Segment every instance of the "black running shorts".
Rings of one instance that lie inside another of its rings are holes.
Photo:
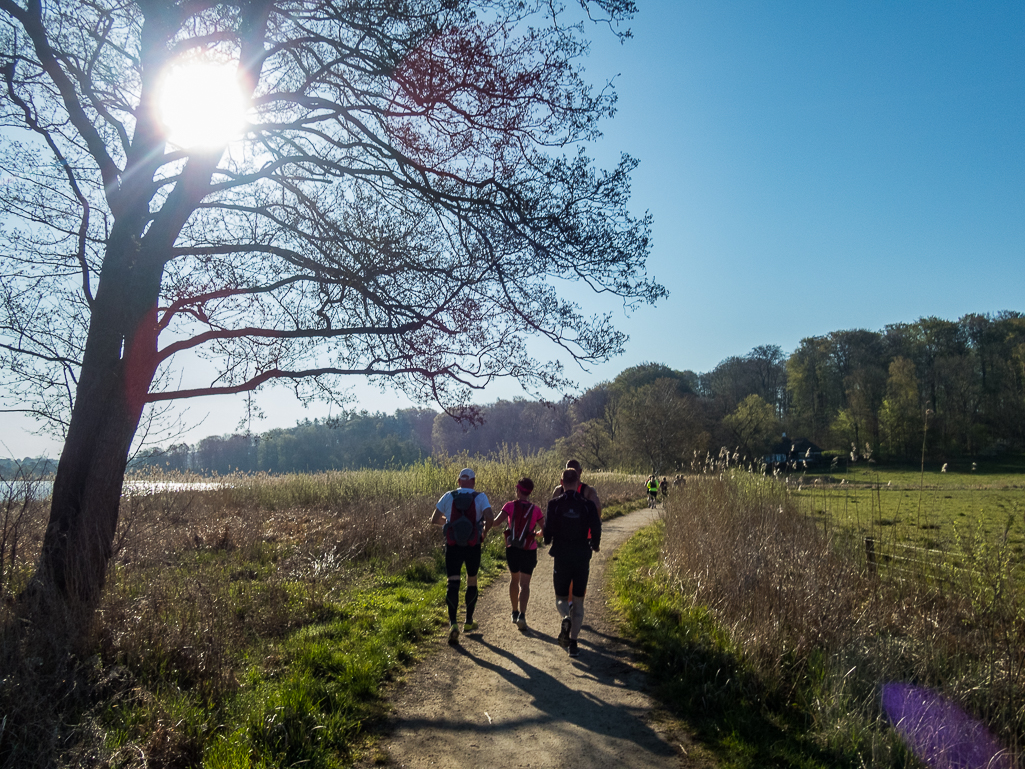
[[[510,573],[523,573],[531,576],[537,564],[537,549],[525,549],[513,547],[506,547],[506,557]]]
[[[572,584],[573,595],[580,598],[585,595],[589,574],[590,557],[578,557],[556,558],[554,562],[554,587],[556,597],[568,596]]]
[[[465,563],[468,577],[472,577],[478,574],[480,566],[482,549],[480,544],[476,545],[447,545],[445,550],[446,572],[448,577],[459,576],[463,565]]]

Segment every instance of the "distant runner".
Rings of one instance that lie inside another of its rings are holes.
[[[531,478],[523,477],[516,484],[517,499],[506,503],[495,521],[495,527],[506,522],[508,526],[505,532],[506,557],[511,577],[509,592],[512,609],[512,620],[520,630],[527,630],[526,612],[530,593],[530,584],[537,561],[537,544],[536,534],[544,519],[544,512],[528,498],[535,487]]]
[[[544,524],[544,542],[552,545],[549,554],[555,558],[553,579],[557,609],[562,620],[558,641],[560,645],[567,649],[571,657],[579,657],[577,641],[584,616],[584,598],[588,581],[591,553],[599,551],[601,535],[601,521],[595,505],[576,490],[579,478],[576,470],[567,467],[562,476],[562,487],[568,490],[549,502]]]
[[[478,629],[478,623],[472,620],[478,596],[477,580],[481,559],[482,543],[493,522],[493,512],[485,493],[475,491],[475,472],[469,467],[460,472],[457,489],[446,493],[438,502],[431,520],[431,524],[442,526],[446,539],[445,556],[448,585],[446,599],[450,624],[448,639],[449,644],[457,644],[459,637],[457,618],[461,572],[464,562],[467,570],[466,609],[466,619],[463,632],[471,632]]]
[[[659,483],[655,476],[651,475],[646,482],[646,486],[649,502],[649,509],[656,506],[659,487]]]

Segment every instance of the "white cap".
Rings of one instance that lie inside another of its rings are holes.
[[[475,475],[474,471],[470,468],[465,468],[460,472],[459,479],[462,480],[464,479],[469,480],[475,479]]]

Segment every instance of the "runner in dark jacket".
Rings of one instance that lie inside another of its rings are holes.
[[[579,476],[576,470],[567,467],[562,476],[562,487],[568,490],[549,502],[544,525],[544,542],[551,545],[549,553],[554,559],[554,585],[557,609],[562,620],[559,642],[574,657],[578,656],[577,640],[584,616],[584,597],[588,581],[591,552],[599,552],[601,535],[601,520],[595,504],[576,491]],[[570,604],[570,585],[572,585],[572,608]]]

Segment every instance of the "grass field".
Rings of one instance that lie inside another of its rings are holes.
[[[918,577],[941,578],[951,566],[977,566],[979,559],[998,557],[1011,564],[1025,561],[1025,490],[1025,464],[1019,457],[1000,461],[979,462],[973,470],[971,462],[936,466],[928,465],[923,469],[877,466],[861,463],[846,468],[845,473],[817,473],[788,478],[795,502],[826,534],[833,530],[867,541],[865,559],[875,558],[884,574],[916,572]]]
[[[850,527],[870,536],[932,547],[953,543],[959,534],[973,531],[988,539],[999,538],[1010,532],[1017,552],[1021,553],[1024,542],[1020,537],[1021,524],[1025,515],[1025,494],[1020,490],[964,488],[954,485],[920,490],[900,487],[845,485],[819,488],[803,486],[795,494],[810,515],[819,517],[824,525]]]

